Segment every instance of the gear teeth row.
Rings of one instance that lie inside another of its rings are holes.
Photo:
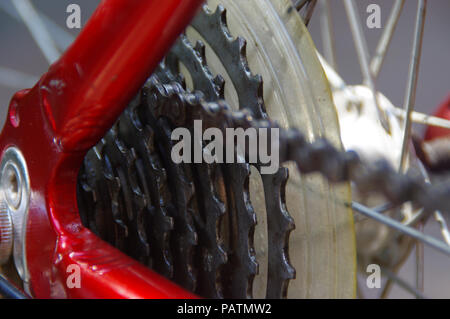
[[[157,143],[156,144],[167,174],[169,189],[172,195],[172,200],[174,208],[171,212],[171,216],[174,222],[174,227],[173,231],[177,236],[171,236],[170,242],[174,268],[173,275],[174,281],[190,291],[195,291],[197,284],[197,277],[194,265],[194,257],[195,247],[198,243],[198,236],[193,221],[193,215],[198,213],[198,207],[195,195],[195,191],[191,169],[187,164],[177,164],[173,162],[170,156],[172,147],[174,143],[171,139],[171,129],[170,124],[163,119],[155,119],[152,115],[152,109],[162,107],[157,98],[158,94],[167,94],[166,87],[160,85],[156,88],[162,92],[155,92],[151,90],[147,90],[147,86],[159,81],[156,76],[152,76],[143,89],[143,95],[146,100],[140,114],[141,122],[148,123],[153,127]],[[184,91],[180,84],[176,83],[175,85],[167,87],[174,96]]]
[[[252,74],[247,59],[246,48],[247,44],[244,38],[238,37],[234,38],[227,27],[226,9],[219,5],[214,13],[210,12],[206,5],[195,18],[192,25],[208,43],[222,62],[237,92],[240,108],[251,112],[254,118],[263,119],[267,118],[263,98],[263,82],[261,76]],[[289,280],[295,278],[295,271],[289,261],[288,246],[290,232],[295,226],[293,220],[287,211],[284,193],[289,171],[285,168],[281,168],[276,174],[262,177],[263,187],[265,192],[267,217],[270,224],[268,231],[269,249],[269,260],[267,296],[273,298],[281,298],[286,297]],[[253,273],[248,275],[252,277]]]
[[[199,203],[200,216],[194,216],[194,219],[199,237],[199,242],[203,244],[198,247],[198,267],[199,271],[197,293],[203,296],[208,296],[212,298],[223,298],[222,275],[223,266],[228,261],[228,257],[223,246],[224,236],[221,232],[222,223],[222,219],[226,212],[226,193],[224,187],[224,178],[219,165],[203,164],[193,164],[195,185],[198,195],[202,200]]]
[[[224,81],[221,76],[215,77],[212,74],[206,64],[205,48],[204,44],[200,41],[198,41],[194,48],[186,36],[187,35],[181,35],[165,59],[165,63],[172,73],[173,74],[180,74],[179,66],[179,62],[182,62],[192,76],[192,80],[196,89],[201,88],[207,99],[216,100],[224,97]]]
[[[99,182],[97,179],[97,172],[102,172],[103,168],[101,158],[97,156],[97,152],[93,150],[85,157],[82,169],[78,181],[77,197],[84,199],[78,203],[79,205],[80,216],[83,224],[88,225],[91,230],[96,234],[111,243],[113,243],[115,236],[115,234],[112,223],[113,219],[103,212],[111,212],[110,203],[111,203],[108,190],[105,186],[105,183]]]
[[[224,239],[224,235],[220,233],[220,228],[222,224],[222,219],[226,212],[226,193],[221,169],[219,165],[204,164],[192,164],[192,171],[196,190],[200,199],[198,204],[201,217],[198,215],[194,215],[194,220],[199,239],[200,244],[196,251],[198,270],[198,285],[196,291],[199,295],[206,296],[213,298],[223,298],[222,275],[223,266],[228,260],[227,254],[223,245]],[[181,87],[175,87],[169,84],[176,78],[171,71],[163,64],[159,66],[158,75],[163,72],[163,80],[156,76],[149,80],[144,90],[147,96],[154,96],[160,94],[169,94],[176,91],[179,92],[183,91]],[[218,76],[213,79],[223,90],[223,81],[222,77]],[[156,108],[161,106],[155,105],[151,100],[148,104]],[[211,72],[205,71],[203,75],[208,76]],[[189,44],[183,48],[192,48]],[[210,90],[215,89],[211,83]],[[206,61],[206,57],[202,56],[203,61]],[[162,83],[167,84],[167,90]],[[203,67],[207,69],[206,62]],[[183,55],[189,55],[184,52]],[[210,83],[209,80],[204,83]]]
[[[111,199],[111,203],[112,213],[113,219],[116,225],[116,237],[115,246],[123,251],[127,251],[127,241],[129,234],[129,228],[127,224],[125,215],[121,207],[120,200],[121,186],[120,179],[114,175],[114,174],[109,156],[105,154],[103,157],[106,169],[107,183]]]
[[[128,235],[128,228],[126,224],[125,219],[119,208],[119,202],[120,182],[118,178],[113,175],[112,167],[109,159],[107,155],[103,155],[103,149],[106,142],[102,139],[94,148],[90,150],[85,158],[84,166],[86,170],[80,172],[88,172],[89,178],[89,184],[91,187],[94,200],[94,208],[91,210],[94,214],[88,223],[96,226],[90,229],[96,230],[99,236],[120,249],[126,249],[126,238]]]
[[[173,145],[171,138],[171,129],[168,123],[162,118],[159,122],[160,132],[157,131],[160,150],[167,170],[169,181],[169,185],[171,192],[174,196],[175,208],[173,212],[174,226],[174,231],[177,235],[171,237],[172,250],[174,265],[174,280],[183,287],[191,291],[195,291],[196,287],[196,273],[193,265],[194,261],[194,248],[198,243],[198,238],[193,221],[193,215],[197,212],[194,186],[192,180],[192,174],[188,165],[174,163],[169,156]]]
[[[255,255],[253,240],[256,223],[256,215],[250,202],[249,187],[249,181],[250,169],[248,164],[233,164],[223,166],[225,179],[226,191],[228,195],[227,203],[228,211],[227,217],[229,221],[225,224],[229,227],[226,232],[231,235],[227,238],[227,245],[226,249],[228,256],[228,262],[223,268],[222,274],[223,284],[223,297],[251,298],[253,282],[255,276],[258,272],[258,266]],[[156,100],[160,101],[160,105],[156,105],[152,112],[155,117],[169,117],[174,123],[189,127],[192,122],[182,122],[187,119],[183,116],[183,110],[174,113],[172,107],[174,103],[179,105],[178,100],[169,100],[169,97],[179,97],[180,92],[180,88],[176,88],[170,85],[162,85],[155,76],[149,88],[149,95],[153,96],[157,96]],[[201,94],[191,99],[191,103],[196,103],[204,97]],[[162,116],[160,112],[168,109],[172,109],[171,115],[166,113]],[[176,118],[176,114],[181,115],[181,124],[179,118]],[[284,255],[282,260],[286,260]],[[185,101],[190,100],[187,97]]]
[[[108,133],[105,138],[104,152],[110,160],[112,171],[116,181],[119,181],[120,189],[115,196],[118,201],[118,208],[121,212],[125,212],[124,219],[128,229],[127,234],[127,247],[126,251],[135,259],[146,265],[151,266],[150,249],[145,228],[148,223],[148,212],[146,209],[146,200],[138,184],[135,167],[135,163],[136,157],[133,149],[128,149],[120,139],[118,135],[118,128],[116,124]]]
[[[133,146],[135,153],[134,169],[136,170],[137,178],[143,194],[146,199],[146,209],[148,213],[148,225],[140,224],[145,225],[148,232],[149,240],[154,246],[152,250],[153,269],[168,278],[173,278],[173,264],[172,255],[170,251],[170,233],[173,228],[173,220],[170,211],[174,209],[171,204],[171,200],[170,192],[167,188],[167,175],[160,158],[156,150],[155,139],[153,129],[148,125],[143,126],[139,119],[138,112],[138,108],[140,105],[140,96],[139,94],[120,119],[118,124],[120,137],[129,147]]]
[[[229,297],[251,298],[253,280],[258,271],[258,265],[256,261],[255,252],[253,244],[253,236],[256,224],[256,216],[250,201],[248,182],[250,172],[248,164],[235,164],[224,167],[225,185],[233,185],[225,190],[228,195],[227,201],[228,217],[231,219],[228,224],[232,229],[228,229],[227,232],[232,234],[228,239],[229,245],[226,250],[228,257],[228,263],[223,267],[219,264],[217,269],[213,270],[223,279],[222,288],[216,284],[218,296]],[[181,87],[175,84],[169,85],[164,85],[160,83],[158,78],[153,77],[148,93],[151,96],[156,96],[160,104],[155,106],[151,111],[154,116],[160,110],[168,106],[164,102],[169,96],[173,97],[183,94]],[[177,103],[174,99],[167,103]],[[221,248],[216,242],[216,250]],[[168,117],[172,119],[175,113]],[[237,239],[232,238],[237,234]],[[190,123],[184,123],[189,127]],[[204,94],[199,94],[202,98]],[[221,218],[222,214],[217,217]]]
[[[211,48],[218,56],[231,79],[238,94],[240,107],[245,108],[250,110],[255,118],[267,118],[263,98],[263,83],[261,75],[253,75],[249,68],[246,51],[246,40],[241,37],[234,38],[231,34],[228,28],[226,14],[226,10],[223,6],[219,5],[215,12],[210,12],[206,5],[198,13],[192,22],[194,29],[201,34]]]
[[[247,166],[242,164],[237,164],[226,168],[226,175],[235,176],[232,187],[228,189],[226,193],[233,194],[233,199],[228,201],[229,213],[237,217],[232,222],[239,234],[239,240],[226,252],[234,257],[228,259],[216,237],[216,243],[204,251],[201,258],[206,262],[210,257],[210,253],[215,251],[215,260],[214,269],[209,268],[213,265],[203,264],[212,271],[206,272],[208,280],[203,282],[206,284],[198,289],[208,289],[198,292],[209,296],[220,297],[240,296],[246,298],[251,298],[253,280],[258,271],[258,265],[256,261],[253,243],[253,235],[256,224],[256,216],[249,200],[248,179],[250,172]],[[207,65],[204,43],[198,41],[194,48],[183,34],[165,60],[172,73],[178,72],[178,67],[180,60],[187,68],[190,73],[195,87],[201,90],[206,100],[213,101],[223,98],[225,81],[222,76],[218,75],[214,78]],[[156,79],[150,84],[154,85],[155,90],[154,94],[159,94],[170,91],[176,90],[169,85],[164,87]],[[218,214],[216,219],[213,212],[208,212],[209,218],[213,220],[215,229],[224,214]],[[245,53],[245,42],[240,37],[237,41],[239,53]],[[221,278],[232,278],[233,280],[227,280],[221,285]],[[211,229],[207,228],[206,233],[212,238]],[[227,260],[227,266],[222,267]],[[208,198],[214,202],[214,198]]]
[[[193,23],[194,29],[197,25],[197,30],[208,42],[227,70],[232,81],[237,91],[238,97],[241,107],[252,112],[257,118],[266,118],[263,99],[263,84],[260,76],[251,74],[246,57],[246,41],[241,37],[233,38],[228,29],[226,21],[226,10],[220,5],[214,13],[210,13],[205,5],[203,10]],[[268,286],[267,295],[281,297],[286,296],[288,280],[295,277],[295,272],[289,261],[287,249],[290,232],[289,228],[293,228],[293,222],[286,210],[280,211],[281,207],[285,207],[285,199],[276,194],[284,194],[284,189],[274,189],[273,181],[265,178],[263,182],[264,189],[275,190],[267,193],[267,203],[276,210],[272,213],[282,220],[278,224],[290,225],[284,228],[274,230],[272,227],[268,234],[269,238],[269,251],[274,256],[268,257],[271,261],[269,272],[277,273],[273,278],[283,277],[279,284]],[[175,58],[183,58],[185,63],[200,58],[202,67],[200,72],[199,65],[189,70],[194,83],[194,87],[204,92],[211,92],[214,88],[214,83],[211,83],[211,76],[206,61],[205,46],[200,42],[193,48],[188,39],[183,37],[184,46],[177,46],[176,51],[172,65],[178,66],[179,62]],[[247,265],[249,270],[247,281],[250,287],[254,276],[252,265]],[[204,98],[208,101],[217,101],[221,97],[211,94],[206,94]],[[249,232],[254,231],[254,225],[246,227]],[[281,240],[273,237],[280,235],[282,233]],[[282,252],[274,252],[281,247]],[[219,74],[216,78],[223,79]],[[250,245],[249,252],[254,248]],[[254,257],[249,255],[249,260]],[[223,49],[217,52],[217,48]],[[172,72],[178,72],[175,68]],[[165,89],[159,89],[161,93]],[[281,269],[281,272],[273,269]],[[216,42],[210,41],[214,38]],[[239,261],[244,265],[244,261]],[[272,204],[275,201],[277,205]]]
[[[379,160],[376,164],[368,165],[361,161],[357,153],[351,151],[341,152],[325,139],[319,139],[310,144],[305,137],[297,128],[284,129],[279,127],[276,123],[269,120],[257,120],[245,111],[233,112],[224,100],[216,103],[207,103],[201,99],[201,95],[194,100],[191,94],[181,95],[177,94],[177,105],[181,97],[185,104],[184,114],[172,117],[176,125],[186,126],[179,120],[183,119],[188,122],[197,118],[203,118],[206,127],[217,127],[224,132],[226,128],[245,128],[252,127],[256,129],[263,128],[270,129],[276,127],[279,131],[279,145],[280,163],[293,161],[301,173],[320,173],[332,183],[336,183],[350,181],[354,182],[357,189],[364,194],[377,194],[382,196],[394,206],[398,206],[408,202],[415,204],[427,211],[439,210],[445,212],[449,212],[450,202],[450,181],[446,181],[436,185],[431,185],[424,182],[419,176],[399,173],[385,160]],[[159,108],[159,116],[170,117],[174,114],[174,103],[166,103],[166,108]]]
[[[201,89],[207,101],[216,101],[223,98],[225,81],[221,75],[213,76],[207,65],[205,46],[200,40],[193,47],[183,34],[155,73],[162,79],[163,85],[154,77],[149,80],[142,91],[143,102],[139,95],[118,123],[118,128],[112,129],[113,140],[108,140],[108,144],[113,143],[121,150],[129,148],[132,156],[124,162],[128,164],[127,174],[119,171],[121,176],[130,174],[132,183],[125,183],[118,176],[108,182],[117,188],[111,187],[112,206],[116,224],[122,227],[128,237],[129,231],[136,232],[141,245],[148,240],[143,229],[149,230],[153,268],[186,288],[208,297],[251,297],[253,280],[258,271],[253,242],[253,238],[256,222],[256,216],[250,201],[248,186],[249,168],[248,164],[237,164],[225,167],[215,164],[192,165],[187,169],[174,169],[167,158],[171,142],[168,137],[171,127],[144,116],[142,122],[152,124],[143,130],[138,108],[142,103],[154,108],[164,107],[159,99],[161,94],[172,97],[171,103],[176,103],[183,107],[180,95],[185,93],[186,84],[179,72],[180,61],[185,65],[192,78],[194,88]],[[243,38],[231,36],[226,25],[226,11],[219,6],[214,14],[203,12],[203,23],[210,23],[215,29],[209,36],[224,42],[225,51],[218,54],[228,72],[238,92],[239,104],[259,118],[266,118],[263,99],[263,84],[260,76],[252,74],[248,66],[246,55],[246,42]],[[285,192],[276,183],[274,192],[266,192],[266,202],[278,201],[273,215],[285,218],[277,223],[288,225],[281,230],[269,231],[269,245],[283,248],[282,252],[276,252],[269,267],[269,273],[274,272],[273,278],[282,278],[280,285],[268,286],[267,296],[286,296],[287,283],[295,274],[288,261],[287,244],[292,221],[284,208],[284,196],[276,196]],[[167,212],[161,214],[161,207],[154,203],[154,198],[159,198],[158,190],[149,191],[145,176],[156,174],[142,163],[155,154],[162,156],[168,172],[177,172],[188,183],[174,184],[175,179],[165,180],[159,185],[168,185],[175,197],[167,196]],[[143,221],[137,223],[138,227],[130,228],[119,213],[124,210],[130,213],[119,194],[125,193],[121,184],[126,184],[127,194],[148,211],[150,226],[142,227]],[[134,141],[142,139],[142,131],[158,135],[159,149],[148,148],[147,153],[132,143],[126,147],[117,141]],[[264,190],[272,187],[269,183],[263,179]],[[208,36],[201,33],[209,44]],[[279,238],[274,238],[273,234],[279,235],[284,234]],[[198,95],[192,96],[194,101],[198,100]],[[194,191],[203,195],[195,197]],[[172,231],[178,237],[169,236]],[[232,238],[238,232],[238,240]],[[134,125],[131,133],[127,128]],[[153,236],[152,231],[161,236]],[[157,222],[155,215],[161,217]],[[201,246],[196,242],[201,239]],[[151,86],[155,91],[148,90]],[[165,217],[172,218],[169,222]]]
[[[225,177],[229,199],[228,206],[230,209],[228,216],[229,234],[230,234],[228,251],[229,257],[229,262],[225,267],[224,275],[222,276],[227,279],[224,284],[225,298],[251,298],[254,277],[258,272],[258,266],[253,241],[256,222],[256,215],[250,202],[249,189],[249,184],[250,166],[247,164],[230,164],[225,166]]]
[[[289,262],[289,236],[291,232],[295,227],[294,221],[286,209],[285,191],[288,178],[288,169],[282,168],[272,175],[261,174],[264,188],[267,216],[269,251],[267,287],[271,287],[267,290],[266,297],[270,299],[279,298],[287,298],[289,280],[294,279],[296,274],[295,270]]]
[[[228,239],[227,251],[229,256],[229,262],[225,265],[223,273],[224,297],[250,298],[252,294],[252,286],[253,280],[258,271],[258,266],[255,256],[253,241],[256,218],[249,196],[248,181],[250,172],[248,164],[235,164],[223,166],[226,181],[228,198],[228,220],[225,224],[229,227],[228,233],[232,235]],[[288,261],[288,251],[289,233],[294,227],[293,221],[286,210],[284,190],[288,176],[287,169],[283,168],[273,175],[262,175],[265,192],[269,227],[268,231],[269,243],[269,274],[267,296],[274,298],[286,297],[287,293],[288,281],[295,277],[295,271]],[[177,107],[179,107],[179,92],[175,93],[176,89],[171,89],[168,85],[164,86],[155,78],[152,82],[153,88],[149,88],[151,92],[158,95],[158,99],[164,107],[157,107],[153,110],[155,117],[169,117],[177,126],[189,126],[189,119],[181,111],[174,112],[170,98],[177,94]],[[195,108],[201,103],[203,96],[188,94],[184,96],[185,106]],[[191,119],[204,117],[194,115]],[[226,120],[221,124],[226,126]]]

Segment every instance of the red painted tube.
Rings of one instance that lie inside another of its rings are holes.
[[[441,127],[429,126],[426,131],[425,136],[425,140],[428,141],[432,140],[437,138],[450,137],[450,129],[442,128]],[[450,120],[450,95],[449,95],[444,102],[443,101],[434,114],[434,116],[440,117],[444,119]]]
[[[16,93],[10,104],[8,119],[0,135],[0,149],[2,154],[10,145],[18,148],[25,159],[29,177],[31,191],[26,228],[26,257],[30,291],[33,297],[44,298],[195,298],[195,296],[153,272],[98,238],[81,224],[77,207],[76,191],[77,175],[86,151],[104,135],[175,40],[189,22],[203,1],[197,0],[104,0],[73,45],[68,50],[49,70],[34,88]],[[71,279],[72,271],[79,271],[82,285],[78,288],[67,284]]]
[[[43,79],[41,86],[43,100],[48,119],[63,150],[68,152],[88,149],[96,143],[117,118],[126,105],[168,50],[176,39],[193,17],[203,0],[104,0],[100,5],[75,42],[68,50],[50,69]]]

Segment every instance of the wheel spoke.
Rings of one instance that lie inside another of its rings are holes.
[[[377,109],[377,112],[380,123],[386,132],[390,133],[390,127],[389,122],[386,115],[384,111],[380,106],[378,102],[378,97],[377,97],[375,84],[371,73],[368,61],[369,59],[367,44],[364,37],[362,28],[361,23],[359,17],[357,13],[356,6],[353,0],[344,0],[344,4],[347,14],[359,62],[365,83],[367,84],[370,89],[372,93],[373,100]]]
[[[314,11],[314,9],[317,3],[317,0],[293,0],[293,7],[299,12],[306,6],[305,12],[302,16],[305,25],[308,26],[310,20]]]
[[[8,68],[0,66],[0,85],[14,89],[18,89],[29,88],[35,85],[39,78],[35,76],[30,75]]]
[[[388,278],[381,293],[379,297],[381,299],[386,299],[391,290],[393,283],[392,279],[389,276]]]
[[[421,299],[425,299],[426,298],[423,293],[419,290],[413,287],[404,280],[398,276],[398,275],[386,268],[382,268],[382,273],[385,274],[388,279],[388,282],[386,283],[385,290],[387,292],[383,292],[384,296],[382,297],[386,297],[388,292],[389,292],[392,283],[396,283],[399,286],[413,295],[417,298]]]
[[[46,15],[39,11],[40,10],[35,9],[38,14],[41,18],[47,27],[50,33],[51,32],[56,44],[61,52],[63,51],[74,41],[75,37],[60,26]],[[21,17],[10,1],[0,1],[0,9],[2,10],[17,21],[22,23]]]
[[[450,232],[447,224],[444,218],[440,212],[438,211],[437,210],[434,214],[435,219],[438,223],[440,227],[442,236],[447,244],[450,245]]]
[[[356,211],[379,222],[388,226],[411,237],[416,239],[444,253],[445,254],[450,255],[450,246],[443,242],[433,237],[427,235],[413,228],[407,226],[389,217],[375,211],[361,204],[356,202],[352,202],[351,207]]]
[[[439,225],[440,226],[441,234],[445,242],[450,246],[450,232],[447,224],[446,221],[439,210],[434,212],[434,217],[436,221]],[[429,184],[430,180],[429,175],[425,168],[421,163],[419,166],[420,171],[424,178],[424,181]]]
[[[375,79],[377,78],[383,63],[393,35],[403,7],[405,0],[396,0],[391,11],[391,13],[387,21],[386,25],[378,43],[373,57],[370,64],[370,68],[373,78]]]
[[[423,293],[424,289],[424,246],[423,242],[419,241],[416,241],[415,257],[415,261],[416,283],[416,290]],[[422,232],[423,234],[423,227],[424,229],[423,220],[418,226],[418,231]]]
[[[306,4],[307,4],[309,0],[297,0],[295,1],[294,2],[294,6],[297,11],[300,11],[305,5]]]
[[[450,120],[448,120],[441,118],[414,111],[413,110],[410,114],[412,122],[425,125],[440,127],[450,129]],[[396,107],[393,109],[393,113],[398,117],[405,119],[407,113],[404,109]]]
[[[48,29],[52,31],[53,38],[60,51],[63,51],[67,49],[72,43],[75,39],[75,36],[74,36],[68,32],[47,16],[41,13],[39,13],[46,25]]]
[[[57,60],[61,54],[56,46],[56,45],[39,15],[29,0],[11,0],[13,4],[20,16],[23,22],[26,26],[43,54],[49,63],[50,64]]]
[[[318,56],[332,89],[335,90],[342,90],[351,100],[356,98],[352,98],[353,94],[346,86],[346,84],[342,78],[339,75],[321,55],[317,52]],[[415,111],[411,111],[411,121],[415,123],[432,126],[440,127],[450,129],[450,120],[448,120],[430,115]],[[406,112],[403,108],[395,107],[391,109],[394,115],[402,119],[406,117]]]
[[[332,26],[332,17],[330,4],[328,0],[321,0],[320,3],[321,8],[320,12],[321,12],[320,18],[321,30],[321,35],[322,39],[325,58],[330,64],[333,69],[337,71],[337,66],[335,50],[334,34]]]
[[[310,2],[308,4],[305,15],[304,20],[305,25],[308,26],[310,20],[314,11],[314,9],[317,3],[317,0],[310,0]]]
[[[383,213],[393,208],[393,205],[390,203],[386,203],[379,205],[371,209],[379,213]]]
[[[406,110],[406,118],[404,122],[401,156],[400,161],[399,170],[403,172],[406,166],[407,152],[411,130],[411,114],[414,109],[416,90],[417,86],[418,72],[420,61],[423,37],[427,0],[418,0],[418,6],[415,26],[413,48],[410,60],[408,79],[403,109]]]

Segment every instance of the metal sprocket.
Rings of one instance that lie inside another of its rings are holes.
[[[191,165],[182,188],[193,186],[194,195],[184,192],[185,196],[177,196],[178,189],[170,178],[163,184],[170,190],[164,201],[168,219],[161,217],[158,222],[150,218],[146,232],[150,252],[149,265],[171,278],[188,288],[204,296],[219,297],[252,297],[253,278],[259,273],[253,241],[256,220],[249,194],[249,165],[238,165],[234,168],[219,168],[208,166],[207,170]],[[295,275],[288,256],[289,233],[293,228],[293,221],[287,212],[285,191],[288,174],[286,169],[281,169],[277,174],[263,178],[265,200],[261,201],[267,206],[269,250],[266,297],[286,297],[289,280]],[[227,36],[232,61],[237,62],[231,81],[233,85],[247,83],[247,89],[238,86],[241,91],[239,98],[247,102],[252,115],[258,118],[267,118],[264,106],[261,77],[254,75],[250,72],[245,53],[246,45],[242,38],[233,39],[227,29],[223,10],[219,8],[214,15],[207,11],[205,19],[215,19],[220,37]],[[191,72],[195,84],[203,83],[202,90],[208,101],[215,101],[223,96],[224,78],[208,73],[203,45],[191,46],[184,40],[180,40],[185,52],[189,52],[183,63],[187,68],[197,66],[196,72]],[[135,110],[126,116],[131,120],[119,120],[119,127],[127,127],[123,123],[139,123],[136,128],[149,126],[156,136],[165,137],[160,122],[144,113],[145,105],[155,105],[154,95],[144,88],[134,102]],[[123,193],[132,194],[138,200],[143,193],[147,204],[145,215],[162,215],[156,204],[158,196],[146,191],[144,183],[138,179],[137,187],[132,187],[131,192],[123,190],[120,179],[112,171],[109,183],[112,195],[100,201],[120,197]],[[182,78],[177,73],[176,66],[178,58],[174,49],[157,73],[162,83],[179,82],[178,86],[156,86],[163,90],[177,90],[183,87]],[[129,150],[134,149],[136,156],[131,162],[136,172],[142,172],[140,179],[149,181],[151,172],[137,168],[139,163],[149,155],[137,147],[132,139],[134,127],[126,137],[119,128],[119,136]],[[162,159],[167,158],[167,146],[158,138],[152,151],[161,162],[167,176],[173,175],[171,166]],[[115,227],[122,230],[121,240],[126,243],[129,237],[128,230],[135,226],[127,218],[116,218]],[[180,250],[176,242],[181,223],[190,227],[180,227],[185,230],[187,249]],[[96,181],[79,190],[80,196],[87,192],[86,198],[95,197],[91,194],[100,182]],[[126,205],[120,205],[120,200],[114,200],[111,209],[115,208],[114,216],[127,216],[121,211]],[[158,238],[159,244],[152,243],[152,231],[163,231],[164,236]],[[207,214],[207,218],[197,218],[206,214],[208,202],[215,205],[215,213]],[[92,225],[96,222],[85,217],[85,225]],[[102,165],[109,165],[110,159],[106,160],[100,155]],[[94,201],[84,200],[90,205]],[[233,238],[229,235],[234,233],[238,233]],[[348,295],[347,289],[341,295]],[[180,205],[179,197],[184,198]],[[140,240],[145,237],[135,236]],[[128,182],[123,184],[136,185]]]

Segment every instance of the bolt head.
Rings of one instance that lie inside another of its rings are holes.
[[[3,189],[6,202],[10,208],[14,209],[18,209],[20,205],[22,196],[22,179],[18,167],[12,162],[7,162],[3,170],[0,182],[1,184],[1,188]]]

